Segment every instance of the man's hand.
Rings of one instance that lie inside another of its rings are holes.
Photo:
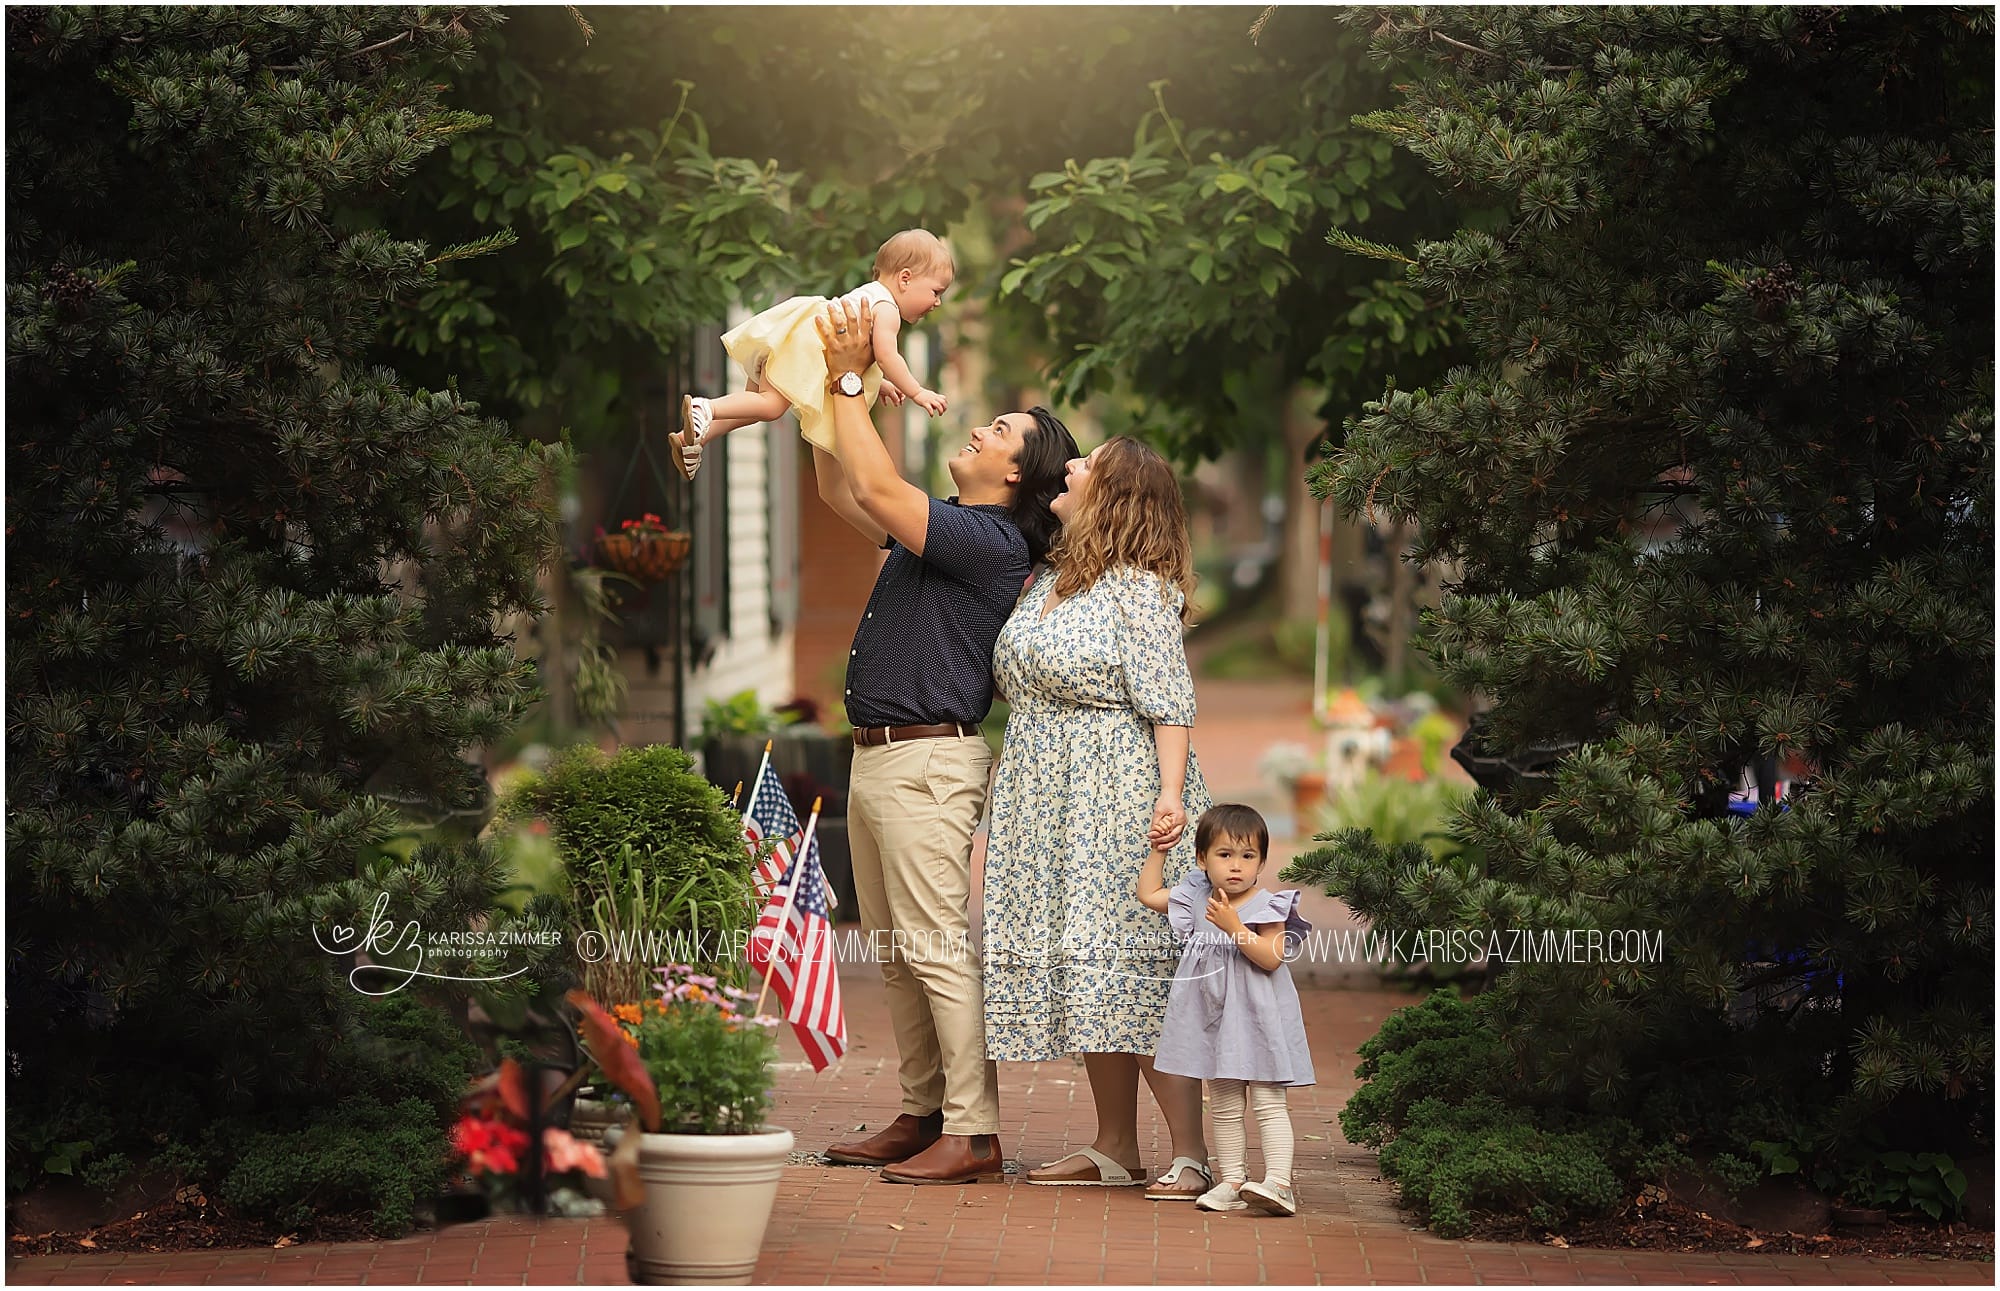
[[[873,346],[871,328],[873,309],[870,301],[860,301],[858,314],[855,301],[830,301],[823,314],[815,316],[815,326],[824,346],[829,376],[849,371],[859,374],[865,371],[873,360]]]
[[[872,423],[867,406],[861,399],[830,394],[830,417],[834,440],[833,449],[853,501],[872,523],[914,555],[924,556],[932,498],[902,477]],[[835,301],[814,316],[814,325],[822,342],[830,377],[862,372],[872,360],[875,346],[869,324],[874,313],[867,304]]]
[[[947,409],[947,402],[944,396],[927,388],[921,388],[915,397],[915,401],[931,415],[936,416],[942,415]]]

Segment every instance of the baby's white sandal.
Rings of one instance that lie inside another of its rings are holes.
[[[704,397],[688,395],[683,398],[681,431],[669,435],[668,440],[676,469],[686,479],[691,481],[698,470],[703,450],[702,438],[713,419],[710,401]]]

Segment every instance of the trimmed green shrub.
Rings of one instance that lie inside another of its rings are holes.
[[[472,1076],[484,1066],[481,1054],[450,1014],[404,991],[368,1001],[364,1008],[361,1025],[352,1033],[340,1056],[348,1067],[345,1082],[359,1096],[388,1106],[415,1099],[431,1110],[432,1119],[442,1125],[453,1116]]]
[[[233,1144],[222,1138],[234,1158],[217,1191],[222,1202],[287,1227],[309,1225],[319,1213],[371,1212],[375,1233],[389,1238],[407,1232],[414,1221],[414,1201],[439,1195],[449,1177],[451,1153],[433,1106],[416,1096],[391,1105],[359,1097],[306,1114],[295,1127],[253,1133]]]
[[[651,931],[685,931],[699,935],[704,955],[688,956],[704,963],[732,962],[740,956],[741,938],[754,921],[754,888],[740,821],[723,792],[694,771],[690,755],[667,744],[628,748],[611,755],[585,744],[558,752],[543,772],[523,778],[501,801],[502,818],[546,820],[569,877],[577,920],[595,927],[593,909],[603,897],[622,912],[638,907],[649,913]],[[641,889],[627,881],[636,868],[644,881]]]
[[[1506,1101],[1509,1065],[1505,1050],[1482,1022],[1475,1006],[1441,989],[1420,1004],[1395,1012],[1361,1049],[1357,1074],[1366,1081],[1340,1113],[1343,1132],[1354,1144],[1380,1148],[1379,1168],[1399,1187],[1405,1203],[1419,1208],[1440,1236],[1463,1236],[1481,1213],[1522,1214],[1540,1226],[1555,1227],[1573,1218],[1606,1212],[1627,1190],[1629,1180],[1653,1177],[1684,1157],[1667,1133],[1649,1135],[1623,1117],[1572,1113],[1560,1107]]]
[[[1556,1133],[1542,1128],[1535,1113],[1487,1095],[1456,1104],[1428,1097],[1412,1106],[1400,1132],[1381,1150],[1380,1165],[1384,1175],[1397,1181],[1405,1201],[1426,1211],[1431,1228],[1441,1236],[1461,1236],[1470,1231],[1476,1213],[1522,1213],[1538,1225],[1554,1227],[1577,1215],[1605,1213],[1622,1195],[1620,1179],[1608,1160],[1617,1126],[1584,1121],[1574,1130]]]

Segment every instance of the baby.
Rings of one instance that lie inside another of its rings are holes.
[[[739,427],[796,412],[803,437],[817,449],[833,452],[828,368],[813,321],[829,302],[824,296],[796,296],[758,314],[722,337],[725,349],[750,375],[748,390],[712,399],[691,395],[683,398],[681,430],[668,436],[675,465],[685,478],[693,479],[704,445]],[[873,280],[838,299],[873,304],[873,362],[861,376],[861,392],[872,409],[879,392],[892,407],[908,396],[933,416],[946,412],[946,399],[919,383],[897,349],[901,325],[919,321],[938,307],[955,276],[955,264],[945,243],[926,230],[912,228],[891,236],[876,253]]]

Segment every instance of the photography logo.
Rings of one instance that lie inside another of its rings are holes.
[[[399,925],[388,915],[389,895],[379,894],[365,926],[335,925],[324,936],[319,928],[313,930],[314,941],[325,954],[361,957],[348,976],[351,987],[369,996],[393,995],[417,979],[469,983],[487,983],[507,980],[527,972],[526,964],[512,971],[467,975],[433,971],[425,966],[435,960],[477,959],[516,948],[560,944],[561,934],[552,930],[531,932],[487,930],[428,934],[414,918]]]

